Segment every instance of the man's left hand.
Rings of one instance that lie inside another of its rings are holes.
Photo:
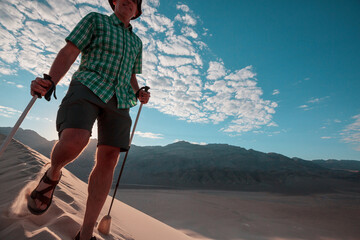
[[[140,90],[139,92],[139,96],[138,98],[141,103],[146,104],[147,104],[150,98],[150,92],[147,92],[143,90]]]

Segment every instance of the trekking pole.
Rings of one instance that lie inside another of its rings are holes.
[[[26,116],[37,99],[38,97],[36,94],[30,101],[29,103],[14,126],[9,134],[1,146],[0,151],[0,158],[5,151],[7,147],[11,141],[16,132]]]
[[[39,93],[35,93],[35,94],[25,109],[16,123],[9,134],[6,138],[1,146],[0,151],[0,158],[5,151],[10,142],[28,113],[38,98],[41,98],[41,95]],[[50,76],[46,74],[44,74],[44,79],[47,80],[51,81],[53,85],[52,86],[48,91],[45,96],[45,99],[49,101],[50,101],[53,90],[54,92],[54,96],[56,100],[55,89],[55,85],[52,81]]]
[[[129,150],[127,150],[125,155],[120,172],[118,177],[117,182],[113,195],[111,203],[109,209],[108,214],[103,217],[98,226],[98,231],[106,235],[110,234],[111,218],[110,214],[113,204],[122,174],[128,154]],[[132,139],[133,139],[138,120],[142,109],[143,103],[141,103],[137,115],[134,125],[131,135],[129,143],[129,148],[131,145]],[[147,93],[150,88],[147,85],[146,87],[141,88],[144,89]]]

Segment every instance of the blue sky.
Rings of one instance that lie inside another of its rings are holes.
[[[143,74],[139,76],[140,85],[150,85],[152,95],[151,103],[144,107],[133,143],[139,145],[164,145],[181,140],[199,144],[224,143],[265,152],[277,152],[287,156],[308,159],[349,159],[360,160],[360,30],[360,1],[240,1],[236,0],[226,1],[212,0],[180,1],[148,0],[143,2],[143,16],[132,23],[144,46],[143,63]],[[10,0],[0,1],[0,126],[13,126],[30,99],[29,84],[36,76],[47,73],[55,56],[64,44],[64,39],[83,16],[92,11],[110,14],[111,10],[106,0],[43,0],[23,1],[16,5]],[[58,100],[38,100],[21,127],[34,130],[49,140],[57,139],[55,127],[56,112],[62,98],[66,92],[72,75],[79,65],[79,59],[57,88]],[[136,115],[138,107],[131,109],[132,117]],[[94,128],[93,137],[97,135]]]

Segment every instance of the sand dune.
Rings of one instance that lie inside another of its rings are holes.
[[[13,141],[0,159],[0,239],[14,239],[18,240],[25,239],[45,240],[58,239],[65,240],[74,238],[80,227],[82,222],[87,194],[87,185],[78,179],[70,172],[64,169],[62,179],[55,192],[53,202],[48,211],[43,215],[39,216],[35,216],[29,213],[26,206],[26,196],[37,183],[37,179],[41,177],[46,168],[44,166],[50,160],[19,142]],[[117,200],[115,200],[112,210],[112,217],[111,234],[107,236],[100,234],[96,229],[95,236],[99,239],[124,239],[149,240],[153,239],[160,240],[182,240],[193,239],[184,233],[173,228],[127,205]],[[105,215],[111,200],[109,195],[105,206],[98,220]],[[0,135],[0,142],[4,140],[4,136]]]
[[[360,197],[358,189],[352,192],[342,191],[330,194],[298,195],[285,195],[262,192],[252,192],[192,190],[162,190],[120,189],[118,196],[122,201],[115,200],[112,212],[112,224],[111,235],[107,236],[101,234],[96,231],[95,235],[98,239],[141,240],[181,240],[185,239],[248,240],[355,240],[360,239],[360,228],[358,227],[360,219]],[[73,239],[80,227],[82,221],[87,193],[87,185],[78,179],[70,172],[64,169],[62,180],[55,193],[53,203],[48,212],[41,216],[31,215],[27,210],[25,197],[38,181],[47,167],[43,166],[50,160],[19,142],[13,141],[5,153],[0,159],[0,239],[11,240],[31,239],[42,240],[62,239],[61,240]],[[107,213],[111,198],[109,195],[106,205],[98,220]],[[5,138],[0,134],[0,143]],[[129,203],[131,207],[122,202]]]

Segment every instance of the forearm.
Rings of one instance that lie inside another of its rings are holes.
[[[70,42],[68,42],[59,52],[52,65],[50,69],[49,74],[51,76],[52,80],[56,85],[67,72],[76,59],[80,52],[80,51],[75,45]],[[50,88],[52,83],[39,77],[31,82],[31,95],[33,96],[36,94],[41,94],[41,96],[44,96],[49,88]]]
[[[132,74],[131,78],[130,83],[133,89],[134,93],[136,93],[139,89],[138,80],[137,82],[136,74]]]
[[[62,78],[63,78],[70,68],[71,66],[75,61],[80,52],[80,50],[73,44],[69,42],[68,42],[65,47],[60,50],[52,65],[50,69],[49,74],[56,85]]]
[[[150,92],[148,92],[143,89],[140,92],[139,90],[139,94],[137,94],[137,96],[141,103],[146,104],[148,103],[150,96]],[[136,74],[132,74],[131,80],[130,82],[133,89],[134,93],[137,93],[139,89],[140,89],[138,83],[136,76]]]

